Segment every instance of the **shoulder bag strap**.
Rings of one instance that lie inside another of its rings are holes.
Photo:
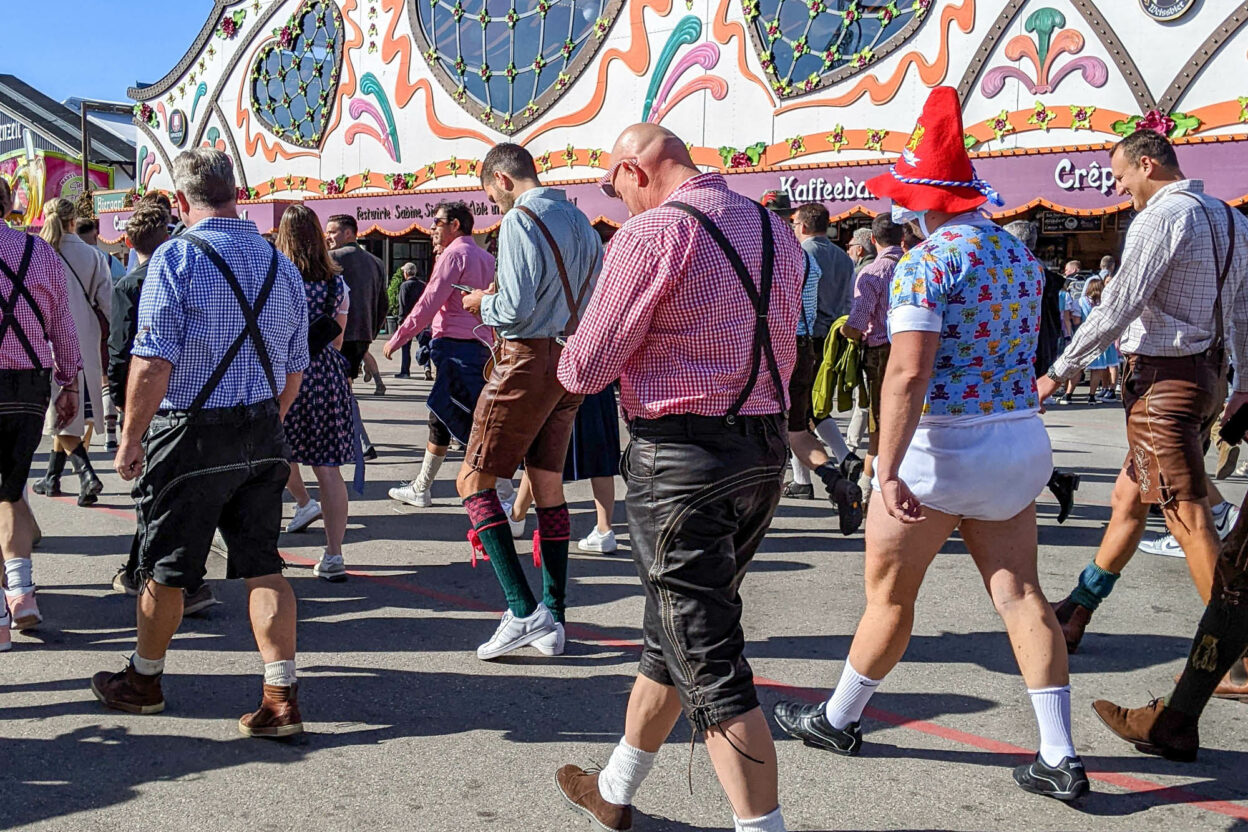
[[[562,334],[565,338],[571,336],[576,330],[579,324],[580,307],[589,285],[588,279],[583,285],[580,294],[574,297],[564,261],[559,248],[553,236],[548,227],[533,210],[523,205],[516,205],[516,209],[528,216],[536,225],[552,251],[561,281],[570,316]]]

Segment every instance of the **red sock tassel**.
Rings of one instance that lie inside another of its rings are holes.
[[[486,561],[490,560],[480,540],[478,533],[476,529],[469,529],[467,538],[472,547],[471,566],[476,569],[478,558]]]
[[[540,528],[535,531],[533,537],[533,560],[535,568],[541,568],[542,563],[541,558],[541,545]]]

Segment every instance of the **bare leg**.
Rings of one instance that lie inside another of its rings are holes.
[[[349,508],[349,499],[347,489],[338,467],[328,467],[314,466],[313,470],[318,482],[320,502],[325,530],[327,551],[331,555],[341,555]]]
[[[1218,488],[1214,479],[1206,474],[1206,485],[1208,493],[1207,499],[1210,507],[1217,506],[1225,502],[1225,498]]]
[[[1037,570],[1037,533],[1034,504],[1010,520],[1002,522],[965,520],[960,524],[961,533],[995,606],[1005,625],[1019,667],[1029,690],[1064,686],[1069,683],[1067,650],[1058,622],[1040,587]]]
[[[31,558],[32,543],[35,526],[34,516],[24,498],[14,502],[0,502],[0,554],[4,560]]]
[[[682,711],[679,697],[674,687],[662,685],[645,676],[637,675],[628,703],[624,739],[632,747],[651,753],[658,752],[673,729]]]
[[[801,464],[813,471],[830,460],[820,440],[808,431],[792,432],[788,434],[792,451]]]
[[[63,435],[59,437],[61,448],[66,454],[72,454],[82,442],[81,437]]]
[[[1120,574],[1135,552],[1146,529],[1149,505],[1141,502],[1139,486],[1128,477],[1124,468],[1117,478],[1111,498],[1111,517],[1095,557],[1095,562],[1101,569],[1114,574]]]
[[[737,817],[742,818],[762,817],[778,808],[777,765],[775,750],[769,726],[760,708],[756,708],[745,714],[708,729],[706,733],[706,744],[717,775]],[[746,759],[746,753],[755,760]]]
[[[593,493],[597,517],[597,530],[604,534],[612,529],[615,500],[615,482],[614,477],[596,477],[591,479],[591,486]]]
[[[523,520],[534,501],[532,488],[527,469],[523,473],[520,484],[516,490],[511,512],[511,519],[515,521]]]
[[[287,483],[287,489],[296,500],[297,505],[301,507],[307,505],[311,498],[303,481],[300,469],[298,463],[290,462],[290,472]]]
[[[1220,552],[1220,542],[1215,529],[1212,513],[1207,499],[1192,501],[1175,501],[1163,507],[1167,526],[1184,552],[1194,584],[1203,601],[1208,604],[1212,591],[1214,572]]]
[[[857,672],[871,679],[883,679],[899,661],[907,648],[913,624],[915,599],[928,566],[958,524],[958,517],[927,509],[923,510],[927,520],[915,525],[904,525],[889,515],[880,493],[874,492],[871,499],[877,506],[867,514],[865,575],[867,607],[857,628],[848,659]]]
[[[460,498],[467,498],[481,491],[494,489],[498,479],[493,475],[474,470],[465,462],[461,467],[457,480],[457,490]]]
[[[288,581],[280,574],[245,580],[248,593],[249,611],[254,636],[264,663],[293,660],[296,652],[296,599]]]
[[[145,590],[140,594],[137,604],[137,625],[138,633],[136,651],[142,658],[154,661],[165,657],[170,643],[182,620],[184,594],[182,589],[159,584],[149,579]]]

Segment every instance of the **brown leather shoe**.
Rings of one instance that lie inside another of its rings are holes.
[[[301,717],[297,702],[297,685],[289,686],[279,686],[264,684],[261,704],[255,712],[242,716],[238,723],[240,732],[245,736],[277,738],[288,737],[302,733],[303,729]]]
[[[115,674],[103,670],[92,677],[90,687],[97,699],[108,707],[130,713],[144,715],[162,712],[165,707],[161,685],[162,674],[151,676],[140,674],[130,664],[124,670]]]
[[[632,829],[632,807],[612,804],[601,797],[598,787],[598,772],[590,773],[575,765],[565,765],[556,772],[556,784],[567,802],[574,808],[591,818],[600,827],[611,832],[627,832]]]
[[[1142,708],[1129,709],[1118,706],[1106,700],[1096,700],[1092,705],[1094,712],[1111,731],[1137,748],[1140,752],[1158,755],[1173,761],[1190,762],[1196,759],[1199,746],[1198,723],[1196,719],[1172,709],[1168,709],[1161,699],[1154,699]]]
[[[1091,621],[1092,611],[1074,601],[1069,597],[1052,606],[1063,634],[1069,654],[1074,654],[1077,650],[1083,637],[1087,624]]]

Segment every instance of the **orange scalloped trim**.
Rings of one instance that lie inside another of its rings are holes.
[[[929,64],[918,51],[912,51],[903,56],[888,81],[881,83],[875,75],[866,75],[848,93],[832,98],[805,100],[782,106],[774,112],[778,115],[787,112],[809,107],[842,107],[854,103],[864,94],[869,94],[873,103],[880,104],[892,100],[900,89],[910,65],[916,66],[921,81],[928,87],[937,86],[946,76],[949,65],[951,23],[956,23],[964,34],[970,32],[974,26],[976,5],[975,0],[964,0],[960,6],[947,6],[941,14],[941,45],[938,56]]]
[[[578,126],[588,122],[598,115],[605,101],[607,90],[606,76],[612,61],[621,60],[628,69],[639,77],[644,74],[650,62],[647,32],[644,26],[643,12],[649,7],[661,16],[665,16],[671,12],[673,0],[630,0],[628,6],[630,10],[629,23],[632,40],[627,51],[615,49],[608,50],[599,64],[594,94],[588,103],[578,111],[541,125],[519,142],[523,146],[544,133],[557,128]]]

